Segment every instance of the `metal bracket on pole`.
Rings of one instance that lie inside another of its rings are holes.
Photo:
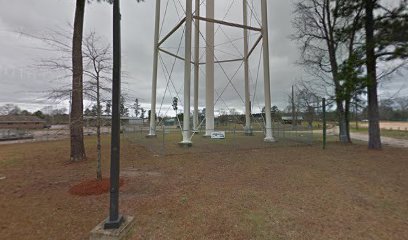
[[[186,17],[184,17],[168,34],[164,37],[163,38],[163,39],[159,41],[158,46],[160,46],[174,33],[186,22]]]
[[[169,55],[180,60],[185,61],[185,58],[182,57],[172,53],[168,51],[161,48],[159,48],[159,52],[160,51]],[[191,62],[192,64],[195,62]]]
[[[247,59],[248,58],[252,55],[252,54],[262,39],[263,37],[261,34],[258,39],[256,41],[253,46],[248,53]]]

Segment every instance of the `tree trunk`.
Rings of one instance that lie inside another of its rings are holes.
[[[345,102],[345,119],[346,125],[347,141],[350,143],[352,143],[350,133],[350,100],[349,100],[351,98],[348,98]]]
[[[83,30],[84,20],[85,4],[85,0],[76,0],[76,7],[74,23],[74,27],[72,47],[72,65],[73,69],[72,88],[72,102],[70,118],[71,152],[70,157],[72,162],[81,161],[86,159],[83,136],[83,69],[82,46]]]
[[[100,84],[99,73],[97,73],[97,80],[96,78],[97,86],[97,131],[97,178],[98,180],[102,180],[101,160],[101,112],[100,93]]]
[[[368,149],[381,149],[381,143],[379,121],[378,97],[377,90],[376,65],[375,50],[374,27],[374,18],[373,14],[375,2],[374,0],[365,0],[366,20],[365,18],[366,41],[366,53],[367,77],[368,107],[369,133]]]
[[[343,102],[341,100],[337,99],[336,101],[337,109],[337,114],[339,125],[339,140],[340,142],[345,144],[350,143],[349,140],[349,134],[347,130],[347,126],[346,115],[344,108]]]
[[[335,33],[333,28],[331,24],[330,13],[331,15],[330,5],[330,1],[326,0],[324,2],[324,9],[326,17],[326,22],[324,22],[326,31],[326,41],[328,49],[329,57],[334,85],[335,85],[335,93],[337,109],[337,113],[339,126],[339,141],[345,144],[349,143],[349,139],[347,129],[347,125],[345,117],[346,116],[343,102],[340,96],[342,94],[340,82],[338,76],[338,72],[337,54],[334,37]]]

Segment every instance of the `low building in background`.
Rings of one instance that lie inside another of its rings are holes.
[[[297,125],[301,125],[303,120],[303,116],[296,116],[294,120],[293,121],[292,116],[282,116],[282,123],[285,124],[293,124],[295,120],[295,124]]]
[[[0,129],[42,129],[46,127],[47,127],[46,122],[46,121],[35,116],[29,116],[9,115],[2,115],[4,116],[0,116]]]
[[[146,123],[146,119],[139,118],[135,117],[126,117],[122,116],[121,119],[121,125],[143,126],[144,123]],[[94,127],[96,126],[97,118],[96,116],[84,116],[84,122],[86,127]],[[102,116],[101,117],[101,126],[110,126],[111,124],[112,118],[113,117],[104,115]]]

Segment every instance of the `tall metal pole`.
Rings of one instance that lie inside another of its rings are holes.
[[[151,106],[150,123],[150,128],[148,136],[156,136],[156,106],[157,79],[158,67],[158,63],[159,45],[158,47],[159,40],[160,22],[160,18],[161,0],[156,0],[155,24],[154,45],[153,69],[152,84]]]
[[[109,217],[104,226],[105,229],[118,229],[123,221],[123,217],[119,215],[119,185],[120,163],[120,106],[121,84],[121,46],[120,17],[121,19],[120,11],[119,0],[114,0],[113,3],[113,71],[112,94],[112,117],[111,150],[110,182],[110,204]]]
[[[250,135],[252,134],[251,123],[251,106],[250,99],[249,78],[249,67],[248,50],[249,52],[248,43],[248,30],[244,28],[244,65],[245,93],[245,128],[244,130],[246,135]],[[248,25],[247,8],[247,0],[243,0],[243,25],[246,26]]]
[[[192,35],[192,0],[186,0],[186,19],[185,42],[185,48],[184,81],[184,107],[183,130],[183,141],[179,144],[186,145],[191,145],[190,132],[190,97],[191,97],[190,93],[191,89],[190,90],[191,84],[191,51],[192,43],[191,39]]]
[[[264,141],[269,142],[273,142],[275,141],[273,137],[272,130],[271,107],[271,100],[270,81],[270,77],[269,54],[269,49],[268,26],[268,21],[267,16],[268,12],[267,5],[267,0],[261,0],[262,24],[263,46],[264,80],[265,109],[266,121],[265,125],[266,131]]]
[[[200,51],[200,21],[197,19],[195,19],[195,34],[194,38],[195,42],[194,57],[195,57],[194,64],[194,103],[193,124],[193,129],[194,131],[198,131],[199,120],[198,117],[198,109],[199,81],[199,65],[200,55],[199,57]],[[200,0],[195,0],[195,14],[198,18],[200,15]]]
[[[215,92],[214,83],[214,23],[208,20],[206,23],[206,131],[205,136],[211,136],[211,134],[214,130],[214,90]],[[206,19],[214,19],[214,15],[215,9],[214,0],[206,0]]]

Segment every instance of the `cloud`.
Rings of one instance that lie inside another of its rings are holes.
[[[72,24],[74,13],[75,1],[57,0],[38,0],[34,1],[18,0],[10,1],[0,0],[1,5],[0,12],[0,78],[1,83],[0,96],[0,103],[9,103],[30,104],[37,101],[39,105],[44,104],[44,92],[62,84],[69,84],[70,80],[58,80],[58,73],[50,72],[45,73],[29,67],[39,60],[47,57],[49,53],[33,48],[39,43],[19,36],[15,31],[22,31],[32,33],[39,33],[60,27],[66,27],[68,23]],[[123,70],[127,72],[129,76],[124,81],[123,90],[127,93],[129,101],[139,98],[144,107],[149,107],[151,90],[155,0],[147,0],[141,4],[130,0],[121,2],[122,18],[122,42]],[[302,70],[294,64],[299,56],[298,50],[295,44],[288,39],[293,30],[291,23],[293,8],[292,1],[280,0],[278,1],[268,1],[269,7],[269,25],[272,104],[282,108],[286,106],[291,85],[304,74]],[[94,31],[111,42],[112,36],[112,21],[111,6],[105,3],[94,3],[86,5],[85,32]],[[243,108],[242,101],[234,89],[243,97],[243,76],[242,69],[233,82],[234,87],[230,83],[216,107],[225,109],[225,105],[239,109]],[[263,106],[263,96],[262,65],[259,69],[259,77],[257,82],[258,64],[260,51],[256,49],[251,60],[251,90],[253,98],[256,88],[255,105]],[[237,0],[230,9],[229,1],[217,1],[216,17],[220,19],[224,18],[226,10],[230,10],[225,20],[242,23],[242,2]],[[183,63],[177,60],[171,77],[174,82],[167,91],[163,103],[165,107],[169,105],[173,96],[182,89],[183,79]],[[182,13],[181,7],[177,6],[178,14],[172,1],[170,0],[167,10],[167,15],[161,33],[162,37],[176,24]],[[221,59],[229,58],[238,54],[236,48],[242,49],[242,43],[236,40],[235,45],[225,44],[217,48],[216,56]],[[231,39],[240,38],[243,30],[224,27],[217,32],[216,43],[228,42],[228,38],[224,35],[223,31],[227,32]],[[161,103],[166,87],[166,69],[159,69],[158,102]],[[222,69],[217,65],[216,84],[219,94],[229,82]],[[163,45],[176,53],[183,28]],[[200,108],[204,107],[204,76],[201,72],[200,93]],[[226,64],[222,67],[230,75],[240,66],[236,64]],[[170,72],[174,60],[162,54],[165,64]],[[179,55],[184,55],[184,41],[182,41]],[[163,0],[162,5],[163,13],[168,1]],[[258,1],[254,1],[257,11],[259,16],[259,6]],[[258,24],[256,18],[251,19],[254,26]],[[202,14],[205,15],[205,6],[202,6]],[[256,36],[252,36],[252,42],[256,40]],[[204,30],[204,22],[200,28]]]

